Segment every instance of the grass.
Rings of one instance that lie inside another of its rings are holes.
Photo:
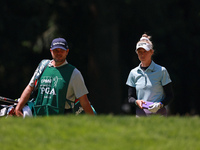
[[[12,117],[8,118],[0,118],[0,148],[3,150],[16,150],[20,149],[37,150],[61,150],[65,149],[76,150],[142,150],[175,150],[179,149],[184,150],[196,150],[200,149],[200,118],[198,117],[163,117],[156,116],[152,117],[136,118],[133,116],[119,116],[105,115],[93,116],[82,115],[78,116],[65,116],[49,117],[27,118],[25,119]]]

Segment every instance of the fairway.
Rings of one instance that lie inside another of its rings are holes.
[[[25,119],[12,117],[8,118],[0,118],[0,122],[1,126],[0,131],[0,144],[1,150],[61,150],[65,149],[72,150],[145,150],[196,150],[200,149],[200,121],[199,117],[160,117],[158,116],[142,118],[137,118],[134,116],[115,116],[109,115],[89,116],[85,115],[75,116],[71,115],[67,116],[28,118]]]

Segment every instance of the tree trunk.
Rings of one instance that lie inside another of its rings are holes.
[[[116,17],[116,13],[113,12],[117,9],[112,8],[110,15],[107,15],[103,12],[106,8],[103,9],[99,9],[103,11],[101,12],[97,11],[93,14],[98,14],[93,18],[95,18],[93,26],[93,32],[90,37],[91,47],[89,53],[89,81],[90,98],[92,102],[98,113],[112,113],[116,114],[120,112],[121,102],[120,78],[119,50],[119,26]],[[105,5],[98,4],[99,7],[105,7]],[[93,8],[94,11],[94,5]]]

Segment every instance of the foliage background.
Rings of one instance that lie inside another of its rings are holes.
[[[76,0],[29,0],[23,1],[7,0],[0,2],[0,83],[0,95],[11,98],[18,98],[29,81],[35,69],[40,61],[45,58],[51,58],[49,50],[50,44],[53,38],[58,37],[64,37],[68,41],[70,49],[70,53],[68,57],[68,61],[79,69],[82,73],[89,91],[89,99],[96,109],[98,113],[113,113],[115,114],[124,113],[120,107],[127,101],[127,88],[125,84],[130,70],[138,65],[139,61],[134,51],[136,43],[144,32],[151,35],[155,50],[154,61],[159,64],[166,67],[172,78],[175,97],[173,102],[169,106],[170,114],[191,115],[200,114],[199,108],[200,103],[198,91],[200,60],[199,62],[200,36],[199,26],[200,24],[200,1],[196,0],[142,0]],[[133,108],[129,113],[135,112]]]

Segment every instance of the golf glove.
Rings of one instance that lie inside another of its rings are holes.
[[[156,102],[152,104],[151,104],[148,109],[150,111],[153,113],[156,113],[159,109],[163,107],[163,104],[160,102]]]

